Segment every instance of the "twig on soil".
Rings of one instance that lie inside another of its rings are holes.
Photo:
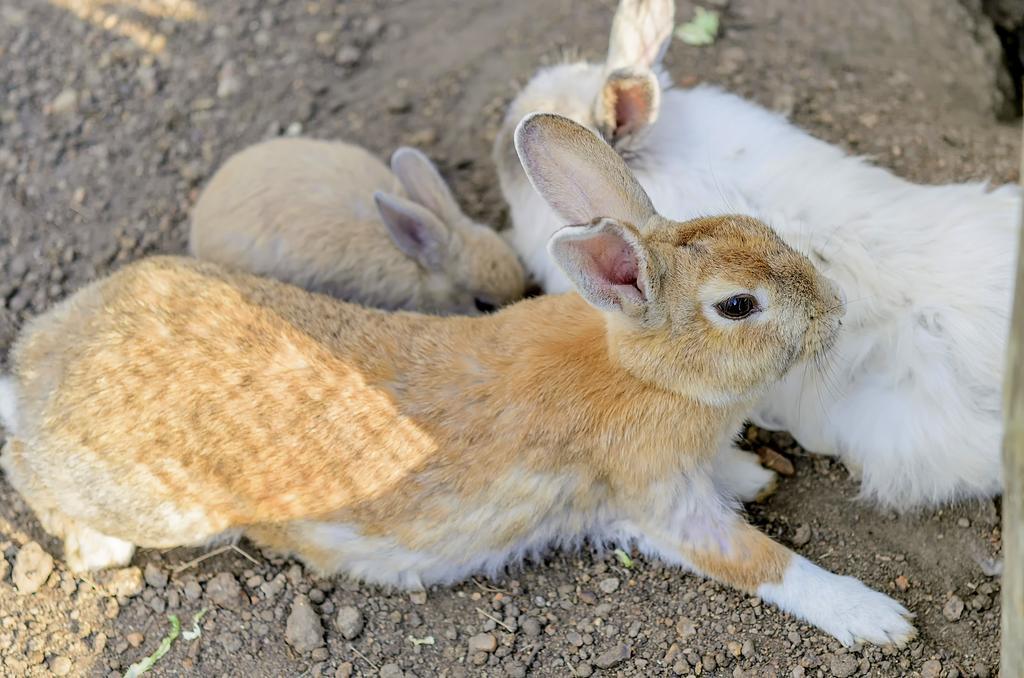
[[[477,587],[486,592],[493,593],[498,593],[507,594],[508,592],[503,589],[488,585],[482,583],[475,578],[470,579]]]
[[[172,568],[172,574],[176,574],[195,566],[204,561],[232,550],[241,555],[256,565],[261,564],[256,559],[234,544],[228,544],[202,555],[187,562],[179,565]]]
[[[501,626],[511,633],[515,633],[514,629],[509,626],[499,619],[489,614],[481,608],[475,607],[476,611],[485,617],[493,621],[497,624]]]
[[[358,650],[352,645],[350,643],[349,648],[350,652],[351,651],[363,660],[377,671],[379,671],[380,666],[371,660],[365,655]]]

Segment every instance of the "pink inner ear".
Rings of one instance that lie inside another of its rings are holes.
[[[608,233],[604,233],[583,242],[580,247],[587,256],[591,275],[600,286],[612,287],[635,298],[643,298],[638,283],[638,264],[635,254],[630,246],[618,236]]]
[[[615,114],[616,136],[629,133],[648,124],[652,105],[650,93],[646,85],[636,82],[623,81],[615,85]]]

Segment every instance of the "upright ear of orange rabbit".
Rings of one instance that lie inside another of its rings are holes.
[[[735,510],[734,492],[756,491],[749,468],[719,454],[754,399],[798,361],[829,348],[841,313],[834,286],[763,224],[746,216],[729,216],[678,223],[661,218],[612,149],[580,126],[555,116],[532,116],[519,125],[515,141],[532,181],[557,210],[576,222],[555,234],[549,249],[579,292],[526,300],[484,317],[453,318],[375,311],[187,258],[155,258],[136,263],[78,292],[24,328],[11,357],[13,374],[0,382],[0,407],[9,436],[1,461],[6,474],[51,533],[64,539],[66,561],[75,570],[126,564],[136,548],[196,545],[243,534],[266,547],[295,554],[317,570],[407,587],[457,581],[477,572],[491,573],[555,543],[589,538],[627,545],[771,601],[850,644],[858,641],[903,644],[915,634],[902,605],[850,578],[830,574],[748,526]]]

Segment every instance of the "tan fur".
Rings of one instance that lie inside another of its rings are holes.
[[[561,119],[541,115],[523,125],[523,154],[548,153],[538,171],[581,161],[598,168],[579,195],[602,194],[616,181],[627,213],[645,220],[645,228],[605,218],[565,231],[576,242],[603,231],[627,234],[645,268],[641,285],[648,297],[635,309],[601,312],[574,293],[522,301],[490,316],[461,319],[376,311],[195,260],[163,257],[138,262],[81,291],[25,327],[11,356],[18,396],[17,438],[1,461],[32,508],[75,516],[69,524],[139,545],[157,547],[203,543],[219,535],[245,533],[261,544],[296,554],[328,573],[355,567],[338,542],[375,555],[397,550],[469,568],[485,554],[526,549],[538,539],[608,533],[616,522],[637,527],[627,534],[659,543],[660,552],[744,590],[779,580],[791,554],[745,525],[723,502],[709,531],[687,521],[699,508],[682,495],[691,484],[711,498],[706,469],[755,397],[799,358],[828,342],[838,321],[833,289],[804,258],[786,247],[767,226],[747,217],[722,217],[675,224],[655,215],[638,185],[621,172],[611,149]],[[764,320],[728,326],[712,319],[700,296],[716,286],[763,288],[771,306]],[[362,570],[362,576],[414,583],[413,577]]]
[[[197,257],[260,275],[271,276],[302,287],[373,306],[445,313],[476,313],[474,297],[497,307],[522,297],[526,279],[515,253],[492,229],[476,224],[464,215],[433,168],[424,168],[426,189],[433,189],[434,204],[426,206],[450,232],[442,262],[429,268],[399,250],[386,229],[373,199],[376,191],[408,199],[409,193],[395,174],[370,153],[352,144],[300,138],[282,138],[254,145],[229,158],[201,194],[192,215],[190,248]]]

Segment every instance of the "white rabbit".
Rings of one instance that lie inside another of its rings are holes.
[[[283,137],[251,146],[230,157],[204,190],[193,211],[189,246],[194,256],[257,274],[270,276],[316,291],[377,307],[464,314],[490,310],[522,297],[525,286],[524,271],[514,252],[493,229],[473,222],[464,214],[431,161],[419,151],[403,146],[392,155],[390,169],[362,147],[342,142]]]
[[[827,362],[792,372],[750,414],[761,427],[788,430],[809,450],[841,457],[848,466],[862,473],[862,494],[899,510],[1000,493],[1001,387],[1021,200],[1019,186],[992,189],[983,183],[921,187],[810,136],[778,115],[714,87],[662,91],[668,83],[659,62],[671,34],[674,10],[671,0],[622,0],[614,21],[606,64],[570,63],[540,70],[513,102],[495,147],[495,159],[513,222],[512,243],[548,293],[566,290],[566,280],[539,248],[560,223],[509,158],[509,131],[528,110],[560,113],[602,133],[624,157],[659,211],[676,220],[741,210],[759,216],[841,285],[850,304],[839,342]]]

